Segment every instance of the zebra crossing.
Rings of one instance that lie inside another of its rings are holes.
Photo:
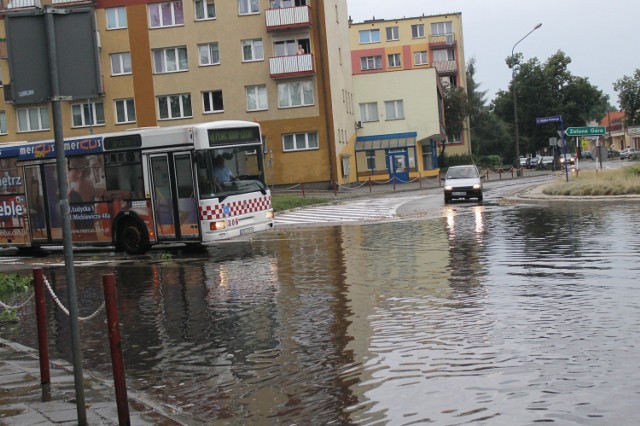
[[[309,224],[328,223],[362,222],[395,217],[397,208],[407,202],[425,197],[422,195],[414,195],[412,196],[406,196],[387,198],[378,198],[357,200],[349,201],[344,203],[328,205],[318,205],[276,214],[275,221],[276,226]]]

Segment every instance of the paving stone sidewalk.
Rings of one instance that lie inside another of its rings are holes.
[[[38,425],[78,425],[78,412],[75,400],[75,386],[72,366],[60,361],[50,361],[51,384],[45,387],[41,386],[39,362],[37,352],[22,345],[0,339],[0,425],[17,425],[21,426]],[[107,382],[84,371],[84,389],[87,425],[119,425],[115,390]],[[171,426],[199,424],[203,423],[175,411],[169,407],[128,391],[130,425],[152,425]]]

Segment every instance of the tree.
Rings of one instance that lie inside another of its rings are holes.
[[[489,155],[498,155],[502,156],[504,162],[508,162],[509,158],[513,157],[514,148],[507,130],[505,123],[493,112],[489,108],[485,99],[487,92],[478,90],[480,86],[475,80],[475,75],[476,69],[475,62],[475,58],[472,58],[467,65],[467,94],[468,98],[470,130],[473,152],[476,156]]]
[[[507,63],[516,67],[515,78],[509,91],[499,91],[491,106],[494,112],[507,123],[514,123],[512,89],[516,89],[518,112],[518,126],[522,147],[521,152],[536,152],[548,146],[549,137],[554,136],[559,129],[556,124],[536,125],[536,118],[541,117],[562,115],[565,127],[582,126],[593,120],[600,120],[604,115],[609,105],[607,95],[589,83],[588,78],[573,76],[568,68],[572,59],[559,50],[542,65],[535,57],[522,64],[520,54],[514,58],[508,57]]]
[[[464,119],[468,116],[469,106],[467,94],[463,88],[450,86],[445,89],[443,103],[444,101],[444,107],[445,129],[448,138],[454,139],[459,139],[464,126]],[[441,146],[440,159],[442,160],[445,151],[446,143],[442,143]]]
[[[614,83],[614,90],[618,93],[620,109],[625,113],[625,126],[633,126],[640,125],[640,69],[636,69],[632,77],[625,76]]]

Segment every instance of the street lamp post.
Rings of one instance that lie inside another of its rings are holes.
[[[515,137],[515,161],[519,163],[519,132],[518,125],[517,106],[516,83],[516,69],[514,59],[514,51],[516,46],[533,32],[542,26],[542,23],[538,23],[536,26],[517,42],[513,46],[511,54],[511,62],[510,66],[512,69],[512,89],[513,99],[514,115]]]

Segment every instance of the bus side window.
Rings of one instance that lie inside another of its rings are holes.
[[[140,199],[144,198],[144,188],[143,181],[141,157],[139,152],[130,151],[125,153],[109,153],[105,155],[106,171],[106,191],[104,199],[109,200],[114,198],[129,199]]]

